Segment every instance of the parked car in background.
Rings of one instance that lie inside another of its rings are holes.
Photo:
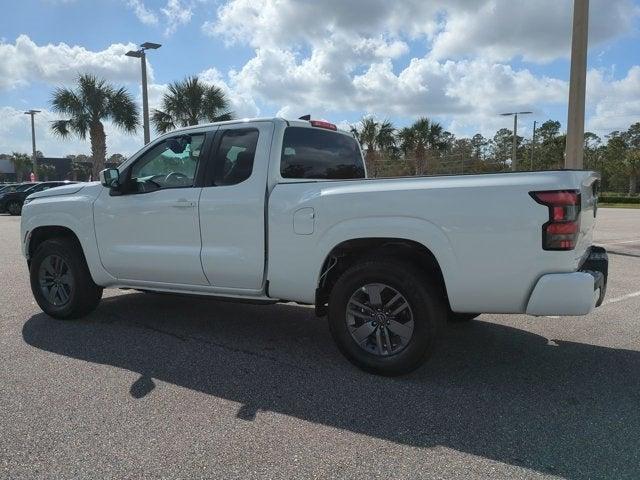
[[[29,189],[37,184],[37,182],[26,182],[24,183],[14,184],[7,186],[0,191],[0,213],[6,213],[6,204],[5,199],[8,198],[8,195],[15,192],[22,192]]]
[[[12,183],[8,184],[4,184],[0,185],[0,195],[7,192],[15,190],[15,187],[19,185],[20,184],[15,183]]]
[[[3,194],[0,194],[0,212],[6,212],[12,215],[20,215],[25,199],[30,195],[34,193],[65,185],[71,184],[77,182],[63,181],[55,181],[53,182],[39,182],[21,185],[14,191]]]

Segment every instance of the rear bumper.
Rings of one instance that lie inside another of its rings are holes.
[[[530,297],[526,310],[527,314],[539,316],[544,315],[554,315],[573,316],[586,315],[596,307],[601,305],[606,292],[608,269],[608,258],[605,250],[600,247],[592,247],[588,256],[579,271],[570,273],[548,274],[541,277],[538,281]]]

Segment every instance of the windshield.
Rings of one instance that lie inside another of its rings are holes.
[[[37,184],[31,183],[27,183],[29,184],[24,184],[20,185],[15,188],[15,191],[20,192],[26,191],[34,187]]]
[[[21,190],[22,191],[25,193],[29,194],[41,190],[41,184],[34,184],[36,185],[32,185],[28,188]]]

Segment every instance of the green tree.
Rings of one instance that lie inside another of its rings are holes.
[[[54,111],[69,118],[69,119],[54,121],[51,128],[54,133],[64,138],[75,135],[84,140],[89,134],[93,163],[93,174],[96,179],[99,171],[103,169],[106,156],[106,136],[103,122],[110,121],[117,127],[128,133],[134,133],[138,124],[139,112],[134,100],[124,88],[117,89],[102,79],[90,74],[83,74],[78,77],[76,89],[71,89],[60,87],[53,92],[51,103]]]
[[[469,173],[476,170],[474,158],[474,148],[472,139],[466,138],[456,138],[452,136],[445,160],[441,162],[441,170],[439,173],[451,174],[462,173]]]
[[[597,171],[603,175],[604,161],[602,139],[597,135],[591,132],[585,132],[584,137],[584,168],[587,169]]]
[[[417,120],[409,127],[404,128],[400,131],[398,136],[400,143],[400,147],[410,164],[415,175],[421,175],[429,171],[434,172],[437,170],[440,154],[447,149],[447,137],[442,126],[438,122],[433,122],[426,117],[422,117]]]
[[[507,168],[512,156],[513,136],[513,131],[507,128],[502,128],[497,131],[492,140],[491,145],[491,170],[503,170]]]
[[[640,122],[631,125],[627,131],[623,135],[623,136],[629,148],[640,148]]]
[[[392,123],[386,120],[379,122],[373,117],[363,117],[359,126],[351,126],[351,131],[359,142],[364,152],[364,156],[367,167],[368,175],[372,177],[380,176],[389,166],[385,165],[385,161],[393,160],[392,152],[395,146],[395,129]]]
[[[534,162],[533,169],[540,170],[561,168],[564,164],[564,155],[566,140],[566,135],[560,134],[561,126],[559,121],[548,120],[541,124],[536,133],[536,142],[534,156]]]
[[[620,192],[628,187],[628,178],[625,172],[625,168],[623,161],[627,154],[628,148],[624,138],[620,131],[615,131],[607,135],[607,144],[604,150],[604,155],[603,172],[606,177],[607,188],[616,191]]]
[[[27,176],[32,170],[33,166],[31,157],[28,155],[23,153],[13,152],[9,158],[14,168],[16,176],[16,181],[21,182],[24,180],[28,179]]]
[[[165,133],[176,128],[197,125],[202,121],[216,122],[229,120],[233,119],[233,114],[229,109],[229,103],[224,93],[220,88],[213,85],[208,85],[199,80],[197,76],[193,76],[169,85],[168,92],[163,95],[161,110],[153,110],[152,121],[158,133]]]
[[[36,172],[38,180],[42,181],[46,181],[55,180],[56,168],[52,165],[38,163],[37,170]]]
[[[484,136],[478,133],[472,137],[471,142],[472,148],[473,150],[472,155],[475,162],[480,162],[484,160],[486,156],[486,152],[489,142]]]
[[[116,164],[118,165],[122,163],[127,160],[127,157],[119,153],[114,153],[116,154],[112,154],[108,159],[108,162],[112,164]]]
[[[622,163],[624,173],[628,176],[629,182],[629,189],[628,191],[629,195],[633,195],[637,192],[638,178],[640,175],[640,148],[634,148],[627,151]]]

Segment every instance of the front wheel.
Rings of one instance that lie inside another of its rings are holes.
[[[400,260],[384,259],[363,262],[350,268],[339,278],[331,292],[329,303],[329,324],[331,333],[341,352],[355,365],[368,372],[390,376],[405,374],[419,367],[432,352],[439,331],[446,318],[446,311],[440,290],[420,271]]]
[[[39,246],[30,264],[30,279],[32,291],[36,301],[43,311],[54,318],[63,319],[79,318],[89,313],[96,308],[100,301],[103,289],[94,283],[81,250],[75,241],[68,239],[52,239],[44,242]]]

